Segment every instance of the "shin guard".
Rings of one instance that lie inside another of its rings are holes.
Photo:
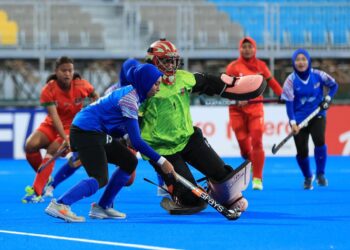
[[[43,171],[39,172],[37,172],[33,185],[33,187],[37,195],[42,195],[43,191],[44,188],[52,172],[54,167],[55,161],[52,161]],[[50,160],[52,156],[50,157],[45,157],[41,165],[45,164],[46,162]]]
[[[32,153],[26,153],[26,158],[29,163],[36,173],[39,168],[41,164],[43,159],[42,160],[42,156],[40,152],[34,152]]]
[[[98,205],[105,209],[106,208],[108,208],[113,207],[113,203],[116,196],[122,188],[123,188],[130,178],[130,176],[127,172],[120,168],[118,168],[113,174],[110,179],[98,203]]]
[[[76,185],[69,190],[60,197],[57,200],[58,203],[62,203],[69,206],[78,201],[84,198],[89,197],[97,192],[99,188],[99,184],[97,180],[95,178],[91,177],[90,178],[82,180]]]
[[[309,157],[303,158],[302,158],[298,156],[296,156],[297,161],[300,168],[302,172],[304,177],[306,178],[310,178],[312,177],[312,173],[310,167]]]
[[[314,156],[316,164],[316,174],[319,175],[324,174],[325,172],[325,168],[327,157],[327,146],[325,145],[319,147],[315,147],[314,152]]]

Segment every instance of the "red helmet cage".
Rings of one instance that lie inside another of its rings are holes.
[[[180,57],[174,44],[169,41],[165,39],[161,39],[151,44],[147,52],[147,56],[146,58],[147,60],[152,62],[161,72],[167,76],[170,76],[175,75],[176,71],[179,66],[180,62]]]

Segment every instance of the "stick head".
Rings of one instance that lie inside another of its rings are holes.
[[[274,144],[272,148],[272,153],[275,154],[276,154],[278,150],[276,146],[276,144]]]

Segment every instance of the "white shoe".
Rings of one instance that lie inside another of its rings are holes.
[[[53,217],[59,218],[64,220],[67,222],[85,222],[85,218],[81,216],[77,216],[76,214],[72,212],[70,206],[58,203],[57,203],[55,199],[52,199],[50,203],[46,209],[45,208],[45,212],[49,215]]]
[[[90,212],[89,213],[89,217],[95,219],[124,219],[126,218],[126,214],[120,212],[112,208],[107,208],[105,209],[100,206],[96,203],[92,203]]]
[[[46,187],[45,192],[44,190],[44,195],[42,196],[47,197],[53,197],[53,195],[54,187],[50,185],[51,186]]]

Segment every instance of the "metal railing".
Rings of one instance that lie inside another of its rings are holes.
[[[110,84],[118,79],[117,74],[121,60],[130,57],[143,58],[150,43],[162,37],[166,37],[177,45],[184,63],[184,69],[191,69],[190,62],[197,60],[215,60],[219,72],[228,61],[238,57],[238,41],[245,35],[251,36],[258,42],[258,57],[267,60],[271,71],[284,77],[288,69],[280,74],[281,69],[276,62],[289,58],[294,50],[299,47],[306,47],[315,59],[333,58],[343,60],[350,57],[350,15],[350,3],[346,2],[334,4],[329,2],[294,3],[220,3],[216,4],[206,1],[187,1],[179,0],[175,2],[129,0],[111,2],[101,1],[12,1],[0,0],[0,9],[7,11],[9,21],[14,20],[19,24],[18,43],[12,46],[0,46],[0,105],[35,105],[46,77],[53,69],[53,60],[62,55],[67,55],[82,62],[76,68],[97,87],[100,93]],[[107,69],[104,63],[95,68],[89,66],[113,59],[113,66]],[[348,79],[342,76],[342,83],[347,84],[343,91],[348,91]]]

